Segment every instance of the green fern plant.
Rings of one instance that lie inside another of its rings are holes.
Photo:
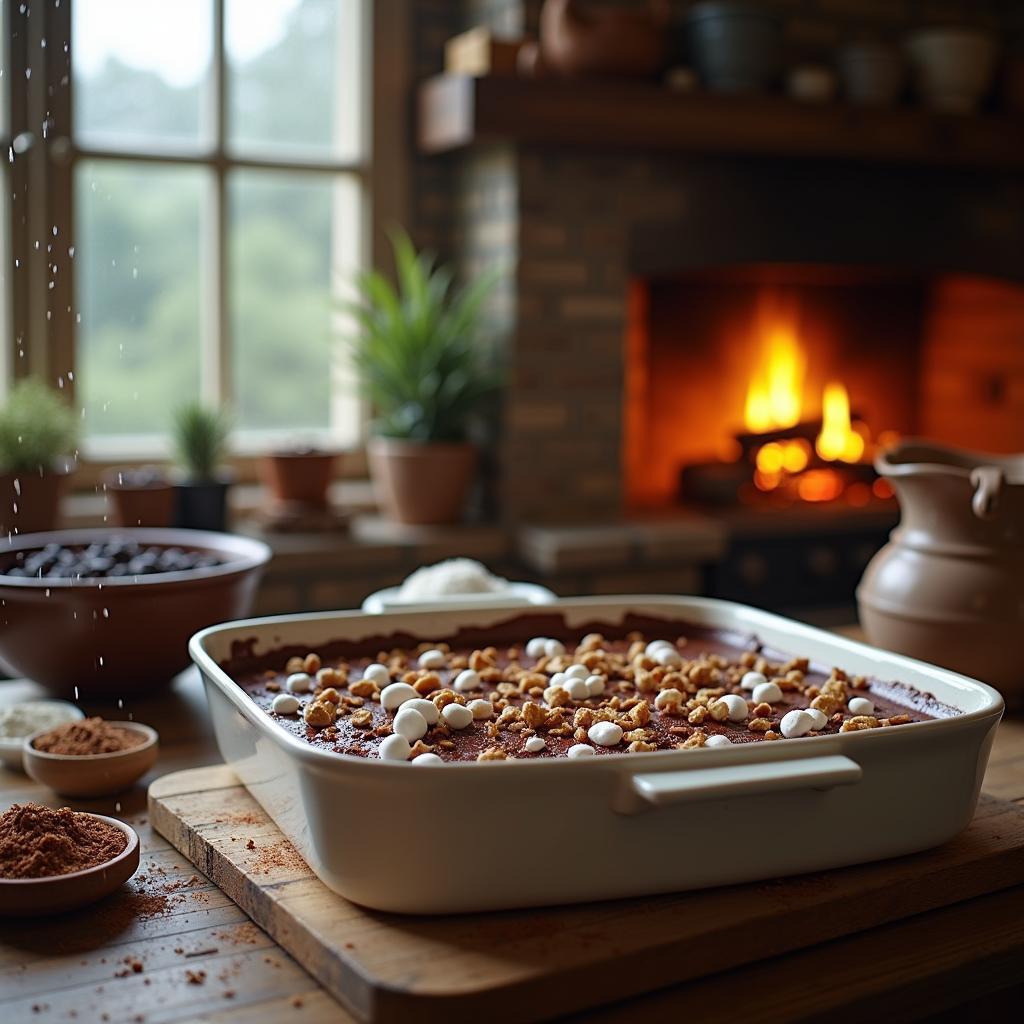
[[[15,473],[39,472],[50,469],[61,456],[70,455],[77,446],[78,421],[72,409],[57,393],[36,378],[27,378],[14,385],[0,411],[0,472]]]
[[[478,335],[482,303],[495,284],[495,275],[484,275],[463,290],[454,288],[452,268],[438,263],[432,254],[417,251],[404,231],[392,234],[398,288],[380,273],[372,270],[357,277],[358,300],[343,307],[355,321],[356,330],[348,340],[356,373],[376,413],[375,431],[385,436],[424,442],[464,442],[472,422],[485,400],[498,389],[500,376],[486,364],[487,353],[480,351]]]
[[[174,447],[177,460],[195,481],[209,481],[214,479],[217,469],[227,452],[227,443],[232,423],[230,415],[222,410],[210,409],[197,402],[190,402],[179,407],[174,413],[173,432]]]

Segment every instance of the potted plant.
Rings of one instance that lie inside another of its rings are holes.
[[[173,483],[165,471],[155,465],[142,467],[118,468],[106,472],[103,477],[104,487],[113,500],[117,524],[125,526],[162,527],[170,526],[174,522],[176,503],[176,491]]]
[[[231,422],[230,416],[223,411],[206,408],[200,402],[192,402],[178,408],[174,416],[173,437],[176,458],[186,476],[177,486],[176,525],[187,528],[224,531],[227,520],[227,494],[231,476],[221,465],[226,451]]]
[[[495,372],[488,368],[477,338],[482,301],[493,285],[493,276],[484,276],[465,289],[454,289],[452,269],[437,263],[431,254],[417,252],[404,232],[392,237],[398,288],[374,270],[358,278],[359,301],[346,306],[356,325],[350,344],[356,373],[377,417],[368,446],[369,464],[379,502],[389,517],[408,524],[445,524],[459,520],[476,463],[477,450],[468,438],[471,426],[484,401],[495,393],[499,381]]]
[[[77,419],[68,404],[38,379],[30,378],[21,381],[13,387],[6,402],[0,410],[0,535],[23,534],[53,529],[56,524],[59,498],[63,482],[73,467],[77,433]]]
[[[328,504],[328,490],[333,474],[336,457],[334,453],[320,450],[314,447],[296,446],[268,454],[262,460],[262,474],[264,483],[271,495],[273,504],[277,506],[299,506],[310,509],[325,509]]]

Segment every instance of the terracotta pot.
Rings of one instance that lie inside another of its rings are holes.
[[[652,77],[663,69],[669,53],[669,11],[666,3],[651,3],[646,10],[633,10],[610,7],[597,9],[580,4],[577,0],[546,0],[540,15],[540,62],[545,70],[568,76],[609,75]]]
[[[477,455],[475,447],[468,443],[425,443],[374,436],[368,444],[368,456],[378,502],[389,517],[399,522],[410,524],[452,524],[461,519],[467,493],[475,467]]]
[[[328,503],[328,489],[333,476],[336,456],[332,453],[312,451],[269,454],[262,459],[261,467],[264,484],[271,492],[274,500],[279,503],[299,504],[312,508],[326,508]]]
[[[1002,690],[1008,704],[1024,705],[1024,455],[1006,457],[974,453],[909,439],[876,460],[877,471],[892,482],[900,502],[902,518],[889,543],[869,564],[857,593],[861,621],[872,643],[973,676]]]
[[[68,473],[57,470],[52,470],[41,474],[37,472],[0,473],[0,537],[52,530],[57,523],[60,497]]]
[[[168,479],[157,473],[143,474],[133,470],[113,470],[104,474],[103,480],[114,507],[116,523],[123,526],[158,527],[170,526],[174,519],[176,496],[174,485]]]

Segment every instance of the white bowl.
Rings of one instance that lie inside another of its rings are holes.
[[[23,748],[25,736],[0,738],[0,763],[10,769],[18,771],[24,771],[23,754]],[[21,702],[16,706],[23,704],[43,705],[60,707],[67,715],[65,722],[81,720],[85,717],[83,712],[76,706],[68,701],[47,699]],[[33,729],[29,735],[39,730]]]
[[[914,32],[908,39],[907,48],[914,70],[917,89],[928,106],[937,111],[949,113],[968,113],[975,109],[992,84],[998,49],[994,36],[979,30],[948,28]]]
[[[511,582],[505,590],[494,592],[440,595],[429,600],[415,601],[401,600],[399,587],[390,587],[372,593],[364,600],[361,607],[364,612],[375,614],[396,610],[418,610],[449,609],[462,607],[473,608],[521,607],[533,605],[546,605],[556,600],[556,594],[542,586],[524,582]]]

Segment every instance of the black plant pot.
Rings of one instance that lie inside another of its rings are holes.
[[[217,480],[180,482],[176,486],[175,523],[176,527],[223,532],[227,529],[227,497],[230,481],[221,479]]]

